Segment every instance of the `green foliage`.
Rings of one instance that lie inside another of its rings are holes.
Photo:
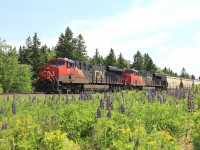
[[[1,62],[0,69],[0,83],[2,85],[1,90],[2,88],[4,92],[30,92],[32,91],[31,78],[32,74],[31,69],[31,67],[27,65],[20,65],[18,62],[18,55],[15,48],[13,49],[9,46],[5,44],[3,45],[0,46],[0,47],[4,47],[2,53],[0,53],[0,64]]]
[[[161,149],[180,149],[184,148],[188,149],[193,146],[197,150],[199,147],[200,111],[198,108],[198,104],[200,101],[200,95],[194,91],[195,87],[191,91],[193,94],[194,107],[195,111],[191,112],[188,112],[188,97],[180,99],[171,94],[175,91],[151,92],[145,92],[127,91],[115,93],[106,93],[102,94],[98,93],[95,95],[94,100],[89,100],[90,95],[86,95],[89,93],[82,94],[86,97],[82,99],[72,96],[72,97],[64,95],[32,96],[18,96],[8,97],[0,96],[0,110],[4,108],[4,113],[0,115],[0,127],[2,127],[5,122],[7,124],[7,128],[0,131],[0,149],[103,149],[118,150],[125,149],[129,150],[136,149],[150,149],[154,150]],[[101,117],[97,119],[97,109],[100,105],[100,99],[104,99],[104,108],[101,109]],[[14,116],[12,113],[12,107],[13,100],[15,100],[17,113]],[[163,102],[158,98],[161,94],[165,95],[166,100]],[[154,99],[149,101],[149,94],[155,94]],[[123,104],[125,108],[125,113],[121,114],[121,107]],[[111,118],[107,117],[108,111],[111,111]],[[111,101],[113,105],[113,109],[111,106]]]

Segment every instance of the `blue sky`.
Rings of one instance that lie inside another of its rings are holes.
[[[196,78],[200,76],[200,8],[200,0],[126,0],[122,1],[110,0],[83,0],[85,1],[75,0],[71,1],[67,0],[36,0],[32,1],[22,0],[0,0],[0,37],[6,40],[8,44],[18,47],[21,45],[25,45],[25,41],[28,36],[33,36],[36,31],[43,45],[46,44],[50,47],[55,46],[61,33],[65,31],[66,27],[71,27],[75,38],[78,34],[82,34],[86,43],[87,49],[89,56],[93,55],[96,48],[100,51],[101,55],[106,56],[111,48],[112,47],[115,51],[117,57],[121,51],[125,58],[133,61],[133,55],[139,50],[143,53],[148,53],[159,67],[162,68],[166,66],[179,74],[183,66],[189,74],[194,74]]]

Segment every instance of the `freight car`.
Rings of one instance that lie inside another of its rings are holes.
[[[194,80],[194,85],[199,85],[200,84],[200,80]]]
[[[192,87],[194,83],[192,79],[188,79],[177,77],[167,76],[163,76],[161,80],[163,86],[163,90],[164,88],[165,90],[169,88],[173,89],[177,88],[181,88],[188,89]]]
[[[122,79],[122,74],[125,70],[116,67],[110,66],[99,66],[80,61],[76,61],[66,58],[54,58],[50,60],[48,64],[42,67],[40,73],[39,78],[37,84],[37,91],[48,93],[53,92],[68,92],[66,91],[79,92],[88,89],[97,90],[110,89],[114,89],[115,87],[119,87],[123,86]]]

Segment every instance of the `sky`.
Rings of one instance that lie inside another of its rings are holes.
[[[180,74],[183,66],[189,74],[193,74],[197,79],[200,75],[200,0],[117,0],[62,0],[16,0],[0,0],[0,37],[6,40],[7,44],[14,46],[18,49],[20,45],[25,45],[25,41],[29,36],[33,37],[34,33],[37,33],[42,45],[46,44],[48,47],[56,46],[60,34],[64,32],[67,27],[71,29],[75,38],[80,34],[83,36],[89,56],[93,56],[97,47],[102,56],[106,57],[109,53],[110,49],[113,48],[117,57],[121,52],[125,59],[127,59],[133,62],[133,56],[138,50],[143,54],[148,53],[156,65],[162,69],[165,67],[170,68],[175,72]]]

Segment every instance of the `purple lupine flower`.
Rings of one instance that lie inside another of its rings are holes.
[[[90,93],[89,98],[90,96],[90,100],[94,100],[93,94],[92,96]]]
[[[101,114],[102,116],[101,111],[100,105],[97,110],[97,118],[101,118]]]
[[[152,99],[152,95],[149,91],[148,96],[148,101],[151,102],[152,102],[153,98]]]
[[[125,114],[125,106],[123,105],[121,105],[121,113],[124,114]]]
[[[5,130],[7,129],[7,123],[5,123],[7,122],[3,123],[2,128],[0,129]]]
[[[3,108],[2,109],[1,107],[0,114],[3,115],[5,111]]]
[[[84,96],[83,92],[81,92],[79,98],[79,100],[84,100]]]
[[[140,146],[140,143],[139,139],[137,139],[135,145],[136,148]]]
[[[109,118],[113,117],[112,116],[110,108],[107,114],[108,119]]]
[[[16,103],[13,101],[12,106],[12,110],[14,116],[16,113]]]
[[[108,96],[106,102],[106,107],[108,111],[110,107],[110,96]]]
[[[110,109],[113,110],[113,102],[110,102]]]
[[[100,108],[103,109],[104,109],[104,100],[102,98],[100,101]]]

